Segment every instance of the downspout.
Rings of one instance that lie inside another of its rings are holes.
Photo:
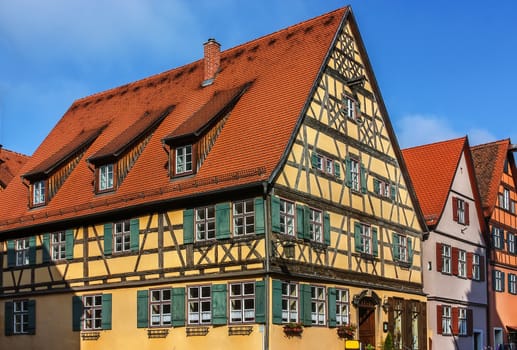
[[[264,217],[265,251],[266,259],[265,263],[266,267],[266,271],[264,280],[265,290],[265,324],[264,328],[263,337],[262,350],[269,350],[270,319],[270,309],[272,306],[270,300],[270,284],[271,280],[270,275],[270,248],[271,240],[269,226],[270,213],[268,197],[268,182],[264,180],[263,185],[264,213],[265,219]]]

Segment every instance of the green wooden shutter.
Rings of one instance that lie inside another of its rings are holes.
[[[280,233],[280,200],[277,196],[272,196],[271,199],[271,210],[272,230],[273,232]]]
[[[390,187],[390,192],[391,200],[393,200],[393,202],[396,198],[396,194],[397,190],[395,185],[393,184],[391,184]]]
[[[112,223],[108,223],[104,225],[104,254],[106,255],[110,255],[112,254],[113,234],[113,225]]]
[[[399,239],[400,239],[399,235],[396,233],[392,233],[393,247],[393,259],[396,260],[400,260],[400,254],[399,247],[400,243]]]
[[[45,233],[44,232],[42,242],[43,240],[42,262],[45,263],[46,263],[50,261],[51,260],[50,249],[50,236],[52,236],[48,233]]]
[[[172,288],[172,325],[175,327],[185,326],[185,287]]]
[[[501,287],[501,292],[504,292],[505,290],[505,273],[503,272],[501,272],[501,283],[502,289]]]
[[[148,321],[149,313],[148,294],[148,290],[140,290],[138,291],[137,292],[137,328],[147,328],[149,323]]]
[[[311,157],[311,163],[313,168],[318,168],[318,158],[319,158],[317,153],[313,151]]]
[[[30,238],[29,236],[29,264],[31,265],[35,265],[36,263],[36,238],[35,236],[31,236]]]
[[[377,229],[378,228],[372,227],[372,252],[374,256],[378,256],[378,238]]]
[[[130,220],[130,246],[131,252],[138,252],[139,250],[139,232],[140,234],[139,219],[137,218]]]
[[[66,258],[67,260],[71,260],[73,259],[74,247],[74,231],[70,229],[69,229],[65,231],[65,252]]]
[[[231,234],[230,227],[230,223],[231,203],[220,203],[215,206],[216,212],[216,239],[226,239],[230,238]]]
[[[358,222],[357,221],[354,225],[354,232],[355,248],[355,252],[363,252],[364,250],[363,245],[361,241],[361,224]]]
[[[255,234],[265,234],[265,219],[264,202],[263,198],[259,197],[255,198],[254,202],[255,218]]]
[[[367,193],[366,173],[366,170],[363,164],[361,162],[360,169],[360,174],[361,188],[361,192],[363,193]]]
[[[409,237],[407,238],[408,250],[408,260],[409,264],[413,265],[413,254],[414,256],[413,242],[411,237]]]
[[[111,330],[112,328],[112,295],[110,294],[103,294],[102,297],[102,316],[101,314],[102,319],[101,323],[102,325],[102,329],[105,330]]]
[[[492,289],[493,291],[497,291],[496,284],[497,286],[496,281],[496,277],[497,275],[496,270],[492,270]]]
[[[351,165],[351,161],[350,157],[346,157],[345,160],[345,183],[347,187],[351,187],[352,185],[352,178]]]
[[[187,209],[183,211],[183,243],[186,244],[190,244],[194,242],[194,209]]]
[[[304,225],[303,232],[303,238],[309,240],[312,238],[310,232],[310,210],[308,206],[304,206],[303,208],[304,212],[303,219],[303,227]]]
[[[81,331],[81,320],[83,316],[84,309],[83,308],[82,297],[78,296],[73,296],[72,299],[72,327],[73,331]]]
[[[13,240],[8,240],[7,243],[7,259],[8,267],[14,267],[16,264],[15,245],[15,241]]]
[[[4,326],[5,336],[9,336],[13,335],[14,331],[14,303],[12,302],[5,302],[4,307]]]
[[[331,287],[332,288],[328,288],[327,303],[328,301],[328,323],[329,327],[336,327],[336,289]]]
[[[305,228],[305,222],[304,217],[305,213],[304,206],[300,204],[296,204],[296,220],[297,224],[296,229],[298,238],[302,239],[306,237]]]
[[[299,285],[300,291],[301,316],[301,321],[304,326],[312,326],[312,319],[311,315],[312,309],[312,303],[311,286],[304,284]]]
[[[323,228],[324,238],[324,242],[326,245],[330,245],[331,241],[330,233],[331,229],[330,220],[330,215],[328,212],[324,212],[323,215]]]
[[[380,183],[378,179],[374,178],[373,179],[373,184],[374,192],[375,194],[379,194],[380,188]]]
[[[341,167],[339,162],[338,161],[334,161],[334,175],[338,178],[340,178],[341,174]]]
[[[266,319],[266,290],[264,281],[256,281],[255,284],[255,322],[258,323],[264,324]]]
[[[282,282],[278,280],[272,280],[272,308],[273,324],[282,324]]]
[[[218,284],[216,285],[212,285],[212,325],[227,325],[227,284]]]
[[[27,328],[28,334],[32,335],[36,334],[36,301],[34,300],[30,300],[27,302],[28,312],[28,330]]]

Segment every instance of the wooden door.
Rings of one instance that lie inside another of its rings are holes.
[[[375,307],[369,306],[359,306],[359,340],[365,347],[367,344],[371,344],[375,346],[376,342],[375,338]]]

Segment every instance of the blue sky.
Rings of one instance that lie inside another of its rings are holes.
[[[220,42],[223,50],[346,5],[351,4],[400,145],[406,147],[467,135],[472,145],[510,137],[517,144],[517,89],[514,84],[517,80],[517,2],[512,0],[485,1],[437,0],[432,1],[372,0],[262,0],[258,1],[232,0],[114,0],[110,1],[86,0],[0,0],[0,142],[6,148],[30,155],[76,99],[171,69],[201,58],[203,41],[213,36]]]

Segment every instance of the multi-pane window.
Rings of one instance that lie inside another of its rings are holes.
[[[163,289],[151,290],[150,293],[149,307],[150,311],[150,326],[154,327],[165,326],[170,326],[172,323],[171,288],[167,289]]]
[[[131,249],[130,239],[131,235],[130,230],[130,220],[127,220],[115,223],[114,224],[114,252],[123,252],[130,251]]]
[[[298,289],[298,285],[293,283],[282,282],[282,322],[285,323],[294,322],[298,322],[299,310]]]
[[[322,212],[318,210],[311,208],[309,210],[309,227],[310,239],[318,242],[322,242],[323,240],[323,231]]]
[[[496,270],[494,270],[494,275],[493,273],[494,281],[493,280],[494,289],[495,291],[502,292],[504,291],[504,273],[500,271]]]
[[[13,319],[14,323],[13,334],[28,334],[29,320],[28,300],[19,300],[13,302]]]
[[[403,262],[407,262],[409,261],[408,256],[409,256],[408,251],[408,240],[407,236],[401,235],[397,235],[398,239],[398,247],[395,248],[398,249],[398,260]]]
[[[51,256],[53,261],[61,260],[66,258],[66,236],[64,231],[60,231],[51,234],[50,243]]]
[[[195,286],[191,287],[188,287],[188,324],[210,324],[212,320],[212,314],[211,291],[211,286]]]
[[[192,145],[188,145],[176,148],[175,153],[175,175],[191,172],[192,170]]]
[[[255,321],[255,282],[244,282],[242,283],[236,283],[230,284],[230,323],[246,323]]]
[[[45,204],[45,181],[41,180],[36,182],[32,185],[33,195],[33,205],[40,205]]]
[[[466,251],[462,250],[459,250],[458,253],[458,276],[461,277],[466,278],[467,276],[467,255]]]
[[[196,241],[204,241],[212,239],[215,239],[216,231],[215,208],[214,206],[207,206],[209,207],[195,208],[195,221]]]
[[[29,265],[30,262],[29,257],[29,239],[19,239],[15,241],[15,250],[16,266],[20,266]]]
[[[360,179],[361,178],[360,173],[361,169],[359,161],[358,161],[354,159],[350,159],[350,163],[349,161],[350,166],[351,186],[352,189],[358,191],[360,190],[360,184],[361,186]]]
[[[507,238],[508,252],[512,254],[515,254],[516,252],[516,243],[515,234],[513,233],[508,232],[507,234]]]
[[[466,222],[465,217],[465,201],[461,199],[457,199],[457,211],[458,223],[463,224],[467,223]]]
[[[492,232],[492,239],[494,248],[501,249],[505,248],[504,247],[504,232],[501,228],[495,227],[493,227]]]
[[[114,185],[114,165],[112,164],[107,164],[99,167],[99,191],[103,191],[111,189],[113,189]]]
[[[452,331],[451,314],[451,307],[449,306],[443,305],[442,308],[442,334],[446,335],[450,335]]]
[[[441,256],[442,262],[442,271],[440,272],[450,274],[451,272],[451,247],[447,245],[442,245],[442,252]]]
[[[89,295],[87,296],[83,296],[83,311],[84,309],[83,318],[83,330],[93,330],[102,329],[102,295]]]
[[[506,188],[504,188],[503,191],[502,195],[500,197],[500,201],[501,201],[500,205],[502,209],[506,210],[510,210],[510,191]]]
[[[333,173],[334,175],[334,168],[335,170],[334,162],[333,160],[329,158],[325,158],[324,162],[325,164],[325,172],[332,175]]]
[[[360,234],[360,242],[362,249],[362,253],[368,254],[372,254],[372,241],[371,228],[370,226],[365,224],[361,224],[360,227],[361,227]]]
[[[350,319],[349,318],[349,291],[344,289],[336,289],[336,325],[342,325],[349,324]]]
[[[480,280],[481,278],[481,267],[480,256],[477,254],[473,254],[472,257],[472,279],[476,280]]]
[[[352,119],[356,120],[356,102],[349,96],[343,93],[342,98],[342,110],[346,117]]]
[[[461,335],[467,335],[467,309],[465,308],[459,308],[458,311],[458,334]]]
[[[238,201],[233,204],[233,227],[235,236],[240,236],[255,233],[255,221],[254,200],[246,200],[244,201]]]
[[[374,191],[377,195],[388,198],[391,197],[391,185],[387,182],[382,180],[376,179],[374,179]]]
[[[326,296],[325,287],[311,286],[311,323],[314,325],[325,325],[326,319],[326,307],[325,309],[326,301]]]
[[[517,294],[517,276],[514,274],[509,274],[508,277],[508,292],[511,294]]]
[[[294,236],[295,232],[295,203],[291,202],[281,199],[280,202],[280,232],[284,234]]]

